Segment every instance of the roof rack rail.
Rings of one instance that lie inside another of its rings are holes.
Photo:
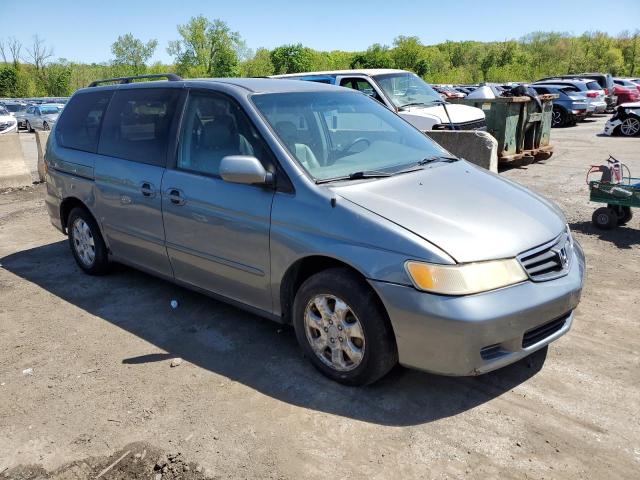
[[[94,87],[106,83],[130,84],[133,80],[144,79],[166,78],[169,81],[179,81],[183,78],[173,73],[166,73],[164,74],[155,74],[143,75],[124,77],[118,77],[99,80],[94,81],[89,84],[88,87]]]

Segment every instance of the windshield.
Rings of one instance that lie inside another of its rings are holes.
[[[416,105],[428,105],[442,102],[441,96],[430,86],[415,74],[406,72],[378,75],[373,77],[384,91],[387,96],[393,103],[396,107],[401,108],[405,106]]]
[[[18,112],[25,111],[26,109],[26,105],[16,104],[8,104],[4,106],[6,107],[6,109],[10,112]]]
[[[393,173],[421,161],[424,157],[447,155],[446,151],[384,106],[362,94],[349,92],[305,92],[262,94],[253,96],[252,101],[292,155],[316,181],[348,176],[357,172],[371,171]]]
[[[45,115],[50,114],[57,114],[60,112],[61,108],[54,106],[42,106],[44,107],[40,107],[41,114]]]

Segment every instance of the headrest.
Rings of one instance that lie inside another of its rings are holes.
[[[298,130],[296,126],[293,122],[287,121],[280,121],[275,124],[275,129],[277,133],[285,143],[291,143],[295,142],[297,135]]]
[[[238,137],[234,133],[233,126],[226,121],[219,121],[215,120],[206,124],[203,129],[203,136],[201,146],[207,149],[228,149],[238,145]]]

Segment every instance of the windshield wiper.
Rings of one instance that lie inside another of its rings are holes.
[[[330,178],[324,179],[320,179],[315,181],[316,184],[328,183],[329,182],[345,180],[353,180],[369,178],[377,178],[388,177],[392,175],[391,173],[382,171],[370,170],[365,171],[360,171],[354,172],[348,175]]]
[[[423,102],[411,102],[400,106],[399,109],[404,109],[408,107],[414,106],[418,106],[425,105],[425,103]]]
[[[404,169],[394,172],[394,176],[396,174],[407,173],[419,170],[424,166],[434,162],[441,162],[452,163],[460,160],[456,157],[442,156],[437,156],[432,156],[426,157],[419,161]]]

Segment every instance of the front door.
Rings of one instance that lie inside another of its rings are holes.
[[[173,277],[165,246],[160,187],[165,170],[168,146],[178,102],[181,92],[177,89],[145,89],[118,90],[112,98],[103,123],[102,132],[95,163],[96,198],[96,210],[110,250],[115,259],[167,277]]]
[[[176,279],[263,310],[271,311],[269,234],[271,210],[274,190],[268,187],[234,184],[223,181],[219,175],[220,161],[227,155],[253,155],[260,159],[268,170],[273,170],[272,154],[240,107],[230,98],[221,94],[191,92],[183,118],[179,147],[175,167],[167,169],[162,182],[162,200],[167,249]]]

